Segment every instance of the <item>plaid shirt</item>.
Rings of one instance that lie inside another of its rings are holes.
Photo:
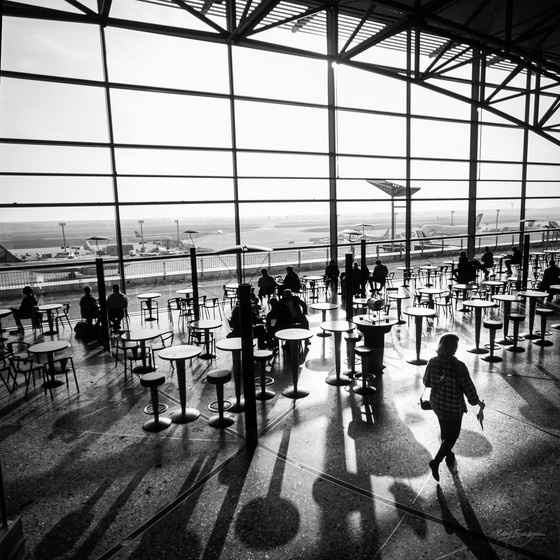
[[[467,410],[463,395],[465,395],[472,406],[476,405],[479,400],[475,387],[471,379],[466,365],[455,357],[443,357],[437,356],[429,360],[423,380],[425,386],[431,388],[430,402],[434,411],[437,415],[450,420],[460,418]]]

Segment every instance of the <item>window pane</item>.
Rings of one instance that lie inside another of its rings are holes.
[[[327,180],[295,179],[239,179],[239,198],[242,200],[259,200],[288,199],[292,200],[297,199],[328,199],[329,195],[329,184]]]
[[[464,180],[469,174],[469,164],[465,162],[433,161],[412,160],[411,165],[411,176],[416,179],[460,179]]]
[[[358,157],[340,156],[337,158],[338,176],[342,178],[355,178],[362,177],[384,179],[406,177],[406,163],[404,159],[392,159],[376,158]]]
[[[470,125],[466,124],[417,119],[412,119],[411,126],[411,151],[413,157],[454,158],[469,159],[470,135]]]
[[[236,102],[237,139],[239,148],[248,149],[278,149],[294,151],[328,151],[327,116],[327,110],[267,103],[245,102]]]
[[[111,95],[115,128],[115,138],[117,142],[135,144],[222,147],[230,147],[231,143],[229,111],[229,104],[227,100],[212,98],[126,91],[122,90],[112,90]]]
[[[328,157],[320,155],[292,154],[280,154],[252,153],[240,152],[238,155],[238,173],[242,176],[281,176],[304,177],[328,177]]]
[[[482,126],[480,132],[480,143],[481,147],[480,158],[488,160],[500,160],[521,161],[523,158],[523,149],[524,133],[522,129],[510,127],[509,128],[494,126]]]
[[[3,78],[0,90],[0,137],[19,138],[107,142],[108,138],[106,124],[105,98],[103,89],[90,87]]]
[[[107,32],[109,75],[111,81],[192,90],[225,93],[229,92],[227,62],[227,47],[223,45],[161,35],[109,28]]]
[[[196,201],[229,200],[233,198],[233,184],[231,179],[188,178],[166,178],[162,177],[152,178],[135,177],[131,178],[120,177],[118,181],[120,202],[179,201],[191,202]]]
[[[446,117],[454,119],[461,119],[470,120],[470,104],[419,86],[413,86],[411,101],[412,113],[418,115],[423,115],[439,117]],[[442,87],[448,88],[447,83]]]

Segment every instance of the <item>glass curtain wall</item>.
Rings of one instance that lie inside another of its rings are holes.
[[[370,255],[386,254],[387,258],[403,259],[403,252],[426,259],[425,248],[467,248],[469,228],[476,252],[489,243],[498,250],[520,241],[522,232],[535,230],[531,239],[540,242],[543,230],[560,220],[559,147],[488,110],[480,109],[474,124],[470,105],[457,97],[471,97],[471,68],[467,64],[445,84],[454,97],[399,79],[341,64],[333,65],[335,96],[334,141],[329,129],[328,80],[330,62],[321,59],[109,27],[22,18],[3,17],[0,99],[1,245],[18,259],[38,264],[57,258],[93,258],[99,254],[136,261],[145,256],[171,258],[186,254],[194,244],[201,255],[236,244],[265,246],[285,255],[263,261],[269,264],[323,267],[332,247],[341,246],[340,256],[364,238]],[[520,119],[536,100],[520,93],[529,85],[523,73],[505,87],[502,96],[513,95],[501,109]],[[374,47],[359,59],[382,67],[407,68],[406,53]],[[410,186],[410,196],[393,197],[374,183]],[[487,69],[487,90],[504,81],[499,69]],[[313,49],[326,51],[327,38],[312,37]],[[335,155],[335,177],[329,172],[329,153]]]

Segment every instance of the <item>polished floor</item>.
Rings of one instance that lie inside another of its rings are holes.
[[[421,356],[432,357],[441,334],[454,331],[462,338],[458,355],[468,366],[481,397],[486,403],[484,430],[478,423],[472,406],[464,420],[462,433],[456,447],[457,471],[451,472],[442,464],[440,484],[433,479],[427,464],[439,446],[435,414],[418,406],[424,368],[406,362],[415,355],[414,324],[396,325],[386,337],[384,374],[375,379],[376,396],[362,398],[348,386],[336,387],[324,382],[334,368],[333,339],[316,337],[301,356],[300,384],[310,390],[307,397],[293,401],[281,393],[291,382],[288,359],[281,351],[271,366],[275,398],[257,404],[259,443],[253,451],[245,447],[244,415],[236,414],[233,426],[220,431],[208,426],[208,404],[215,399],[215,387],[204,382],[208,370],[231,366],[231,354],[219,350],[216,361],[195,359],[187,371],[187,402],[202,413],[192,424],[175,424],[158,434],[143,431],[149,394],[136,377],[124,380],[122,363],[98,344],[79,341],[67,326],[58,337],[70,341],[78,372],[79,394],[73,385],[56,388],[53,401],[38,384],[25,400],[22,385],[11,396],[0,384],[1,456],[9,516],[22,518],[28,555],[32,560],[77,559],[337,559],[483,559],[560,558],[560,494],[557,480],[560,464],[560,330],[551,329],[552,346],[542,347],[523,340],[523,354],[499,350],[502,363],[490,364],[466,350],[474,345],[474,314],[458,312],[453,316],[423,322]],[[167,362],[157,359],[158,370],[167,376],[159,397],[172,409],[179,406],[177,378]],[[174,328],[176,344],[187,336],[176,315],[170,320],[165,310],[154,328]],[[311,329],[318,333],[321,313],[310,315]],[[226,399],[235,399],[232,383],[226,386]],[[560,320],[557,307],[548,325]],[[133,326],[141,326],[139,315],[132,315]],[[481,343],[488,342],[488,332],[483,328]],[[25,340],[33,341],[33,334],[26,330]],[[225,326],[216,337],[225,337]]]

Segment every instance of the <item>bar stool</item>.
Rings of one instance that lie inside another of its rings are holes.
[[[362,383],[361,386],[353,387],[354,392],[363,396],[367,396],[372,395],[376,392],[376,388],[368,384],[368,381],[375,379],[375,375],[368,373],[368,357],[374,355],[375,349],[367,346],[362,345],[355,347],[355,352],[361,359],[361,373],[353,375],[355,379],[361,379]]]
[[[519,335],[519,331],[520,323],[525,320],[525,315],[517,313],[510,313],[510,319],[513,323],[513,342],[512,346],[506,347],[506,350],[517,353],[524,352],[525,348],[518,346]]]
[[[344,338],[346,342],[347,358],[346,362],[350,367],[348,374],[352,377],[356,372],[355,368],[356,364],[356,357],[355,352],[356,344],[361,341],[361,335],[356,332],[351,332],[344,335]]]
[[[216,369],[209,372],[206,379],[207,383],[215,385],[217,393],[217,400],[212,402],[208,407],[209,411],[218,412],[218,414],[213,416],[208,420],[208,424],[213,427],[222,429],[232,425],[235,421],[232,416],[224,413],[227,410],[232,407],[232,402],[224,400],[224,385],[230,381],[232,377],[231,371],[226,369]]]
[[[494,350],[501,348],[495,344],[496,331],[502,328],[503,326],[502,322],[498,320],[485,320],[482,325],[489,330],[490,341],[486,346],[490,351],[489,355],[481,358],[483,360],[489,362],[501,362],[502,358],[494,355]]]
[[[163,416],[160,416],[160,410],[158,400],[158,387],[165,382],[165,377],[162,373],[152,372],[141,376],[140,381],[141,385],[150,389],[151,397],[151,405],[154,418],[144,423],[143,428],[145,431],[156,432],[168,428],[171,423],[171,418]]]
[[[266,386],[271,384],[275,381],[272,377],[266,376],[266,366],[268,362],[274,354],[271,350],[264,349],[262,350],[256,350],[253,357],[259,371],[259,377],[255,377],[256,384],[260,385],[260,391],[256,392],[255,399],[263,401],[271,399],[275,396],[275,391],[266,388]]]
[[[554,343],[550,340],[545,339],[545,335],[549,335],[552,333],[550,331],[546,332],[547,320],[549,315],[553,314],[554,310],[547,308],[537,308],[534,313],[541,318],[541,322],[540,339],[533,341],[533,344],[540,346],[550,346]]]

